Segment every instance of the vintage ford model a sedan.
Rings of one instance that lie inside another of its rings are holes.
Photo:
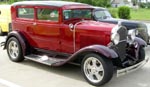
[[[108,82],[112,78],[114,70],[116,70],[118,76],[122,75],[137,69],[143,65],[148,61],[145,57],[145,52],[144,47],[147,45],[145,41],[137,37],[136,36],[136,30],[131,30],[127,31],[126,27],[122,27],[121,23],[116,24],[118,25],[106,23],[93,21],[92,17],[92,13],[93,7],[86,4],[76,3],[72,2],[58,1],[25,1],[21,2],[17,2],[13,4],[11,8],[12,18],[12,31],[9,33],[5,43],[4,49],[7,49],[7,52],[10,59],[15,62],[20,62],[27,59],[48,65],[53,66],[61,66],[65,64],[70,62],[82,65],[81,66],[81,70],[85,79],[91,84],[95,86],[102,85]],[[117,71],[116,69],[113,68],[117,66]]]

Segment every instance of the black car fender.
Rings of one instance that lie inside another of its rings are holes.
[[[58,66],[63,65],[69,62],[71,62],[75,60],[79,60],[77,59],[82,60],[79,62],[81,62],[85,55],[91,53],[96,53],[100,55],[100,56],[104,56],[105,58],[112,59],[118,58],[118,54],[112,49],[111,49],[108,47],[101,45],[93,45],[85,47],[84,47],[77,51],[71,55],[70,56],[66,61],[60,64],[60,63],[55,64],[54,66]]]
[[[24,36],[19,32],[17,31],[13,31],[9,33],[6,39],[5,46],[4,44],[4,49],[8,48],[7,47],[7,43],[9,39],[9,38],[14,37],[18,40],[21,46],[23,52],[23,56],[24,54],[25,56],[26,44]]]
[[[136,37],[135,36],[134,42],[138,43],[139,47],[140,46],[146,47],[147,45],[147,44],[143,39]]]

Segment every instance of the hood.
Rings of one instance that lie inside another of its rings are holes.
[[[145,28],[144,24],[140,22],[128,20],[123,19],[109,18],[107,19],[99,20],[97,21],[103,22],[115,24],[118,24],[119,21],[121,21],[123,26],[125,26],[128,30],[138,28],[143,28],[144,27]]]
[[[147,28],[146,24],[142,23],[143,22],[133,21],[121,19],[109,18],[110,19],[98,20],[101,22],[109,23],[116,24],[119,22],[117,21],[122,21],[122,25],[126,27],[127,29],[128,30],[133,29],[137,29],[139,33],[138,36],[139,37],[140,37],[147,42],[149,42],[149,37],[147,31],[148,31]]]
[[[112,28],[116,26],[116,24],[109,23],[101,22],[94,21],[90,20],[91,21],[87,20],[89,21],[82,21],[82,22],[78,24],[77,28],[84,29],[90,30],[88,29],[93,30],[106,31],[111,32]],[[88,26],[87,27],[87,25],[88,25]]]

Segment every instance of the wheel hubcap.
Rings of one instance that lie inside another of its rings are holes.
[[[19,54],[19,50],[18,45],[15,41],[10,41],[8,49],[9,55],[12,57],[10,58],[16,59],[17,58]]]
[[[84,65],[84,72],[86,76],[91,82],[96,83],[100,82],[103,78],[104,76],[104,69],[101,62],[96,58],[94,57],[90,57],[86,59]]]

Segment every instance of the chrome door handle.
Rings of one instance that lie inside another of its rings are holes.
[[[34,23],[33,23],[34,26],[38,24]]]

